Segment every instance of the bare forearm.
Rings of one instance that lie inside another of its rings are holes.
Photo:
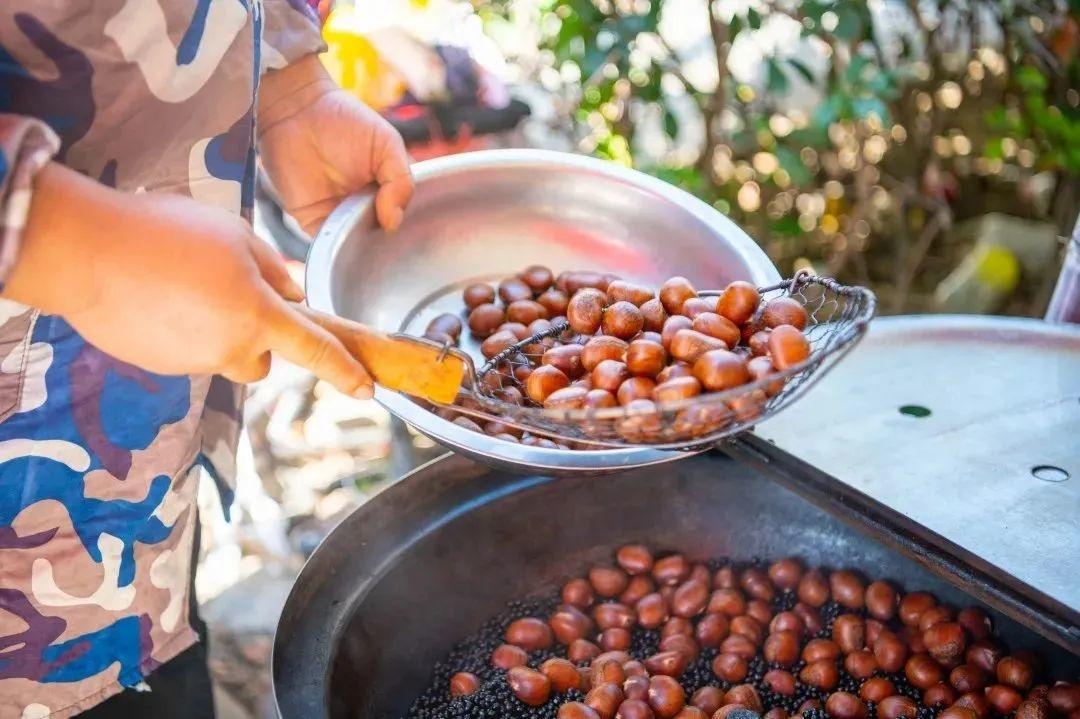
[[[319,97],[337,88],[336,84],[324,69],[317,55],[311,54],[303,57],[284,68],[270,72],[262,77],[257,108],[257,126],[261,135],[282,121],[295,115]]]
[[[117,213],[123,211],[118,203],[120,194],[56,163],[50,163],[36,175],[33,185],[33,198],[23,233],[20,253],[3,288],[3,297],[56,314],[77,311],[94,301],[97,266],[94,252],[116,227]]]

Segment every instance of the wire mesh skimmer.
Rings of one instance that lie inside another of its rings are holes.
[[[751,322],[759,325],[764,307],[771,300],[787,295],[799,301],[807,310],[808,322],[804,332],[811,346],[810,356],[798,365],[729,390],[701,394],[688,399],[642,409],[627,407],[557,409],[505,401],[501,388],[510,385],[521,387],[514,369],[540,364],[542,353],[557,341],[586,343],[591,337],[575,335],[565,321],[516,343],[488,360],[479,370],[471,373],[453,410],[486,421],[497,421],[576,449],[593,449],[643,445],[667,449],[698,449],[746,429],[782,410],[803,394],[859,341],[877,307],[875,295],[867,288],[842,285],[831,278],[816,277],[804,271],[777,284],[759,289],[762,300]],[[723,290],[699,291],[698,296],[718,296]]]

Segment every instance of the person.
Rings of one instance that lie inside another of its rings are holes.
[[[290,214],[312,232],[343,196],[376,183],[376,217],[388,231],[398,227],[413,188],[402,140],[379,116],[333,84],[318,62],[321,41],[314,10],[303,0],[7,0],[0,8],[0,719],[58,719],[85,712],[97,717],[212,717],[213,707],[191,584],[197,540],[196,483],[205,473],[214,479],[227,506],[244,384],[266,375],[273,354],[298,363],[351,396],[370,397],[372,382],[361,363],[297,305],[304,297],[275,252],[255,236],[249,222],[258,157]]]

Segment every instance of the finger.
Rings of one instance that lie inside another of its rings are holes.
[[[303,289],[293,280],[288,271],[287,265],[281,255],[270,245],[255,235],[251,235],[249,244],[263,279],[282,297],[288,300],[300,302],[305,296]]]
[[[407,154],[400,137],[389,125],[381,136],[381,144],[376,155],[375,178],[379,185],[376,197],[376,215],[381,226],[388,231],[394,231],[400,226],[406,207],[411,199],[414,187]]]
[[[271,356],[269,352],[266,352],[238,367],[230,368],[222,373],[227,379],[237,383],[244,384],[258,381],[263,379],[268,375],[271,365]]]
[[[321,379],[327,381],[343,393],[362,399],[369,399],[373,393],[373,381],[361,363],[349,353],[342,343],[330,333],[305,317],[280,299],[273,303],[268,320],[267,330],[270,349],[285,359],[307,369]]]

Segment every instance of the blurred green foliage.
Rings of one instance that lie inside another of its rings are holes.
[[[762,244],[784,272],[800,267],[874,286],[890,311],[925,310],[934,286],[967,248],[950,246],[949,231],[954,222],[992,210],[1056,223],[1062,235],[1071,232],[1080,198],[1080,73],[1077,1],[1035,0],[882,0],[877,13],[861,0],[700,0],[700,15],[683,0],[474,0],[479,11],[492,24],[530,13],[540,29],[541,60],[531,71],[560,98],[575,142],[583,151],[646,170],[695,194],[731,216]],[[691,50],[674,48],[665,31],[669,23],[701,24],[714,74],[690,73]],[[728,70],[733,47],[762,51],[761,66],[753,77],[739,81]],[[784,25],[797,42],[768,42],[761,39]]]

